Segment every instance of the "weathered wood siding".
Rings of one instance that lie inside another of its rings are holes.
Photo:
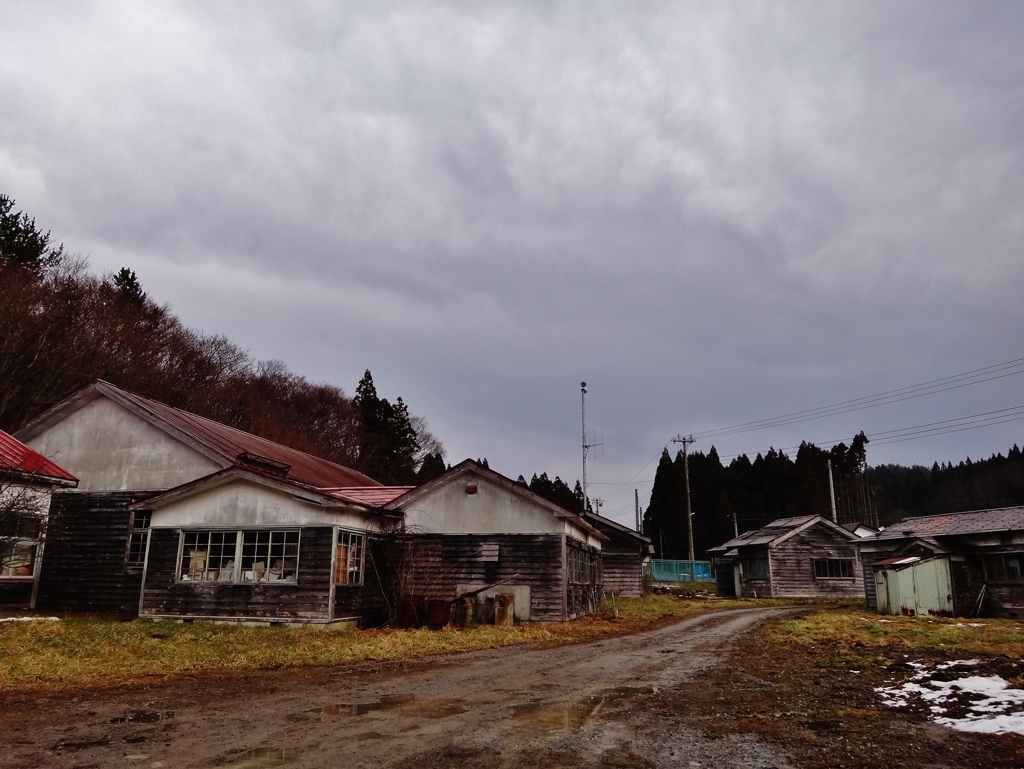
[[[366,561],[364,565],[363,586],[351,586],[339,585],[335,587],[335,596],[334,619],[358,617],[359,627],[376,627],[386,624],[390,617],[380,578],[386,565],[382,552],[382,542],[375,538],[368,538],[366,550]]]
[[[771,597],[783,598],[798,597],[858,598],[864,597],[864,575],[856,542],[849,540],[826,526],[818,524],[809,528],[772,547],[770,553]],[[853,559],[853,578],[815,578],[814,559]]]
[[[33,581],[20,579],[14,580],[0,580],[0,607],[7,609],[23,609],[30,606],[33,588]]]
[[[113,614],[127,618],[137,614],[142,569],[136,566],[128,567],[126,563],[128,537],[131,514],[127,506],[152,496],[152,492],[123,491],[115,492],[84,492],[69,491],[54,493],[51,503],[46,542],[41,568],[37,610],[53,613],[78,612]]]
[[[388,545],[389,595],[423,596],[427,600],[455,600],[457,585],[476,584],[489,584],[518,575],[509,582],[530,587],[530,617],[536,621],[561,621],[565,610],[565,596],[563,592],[562,551],[563,536],[557,534],[467,535],[410,534]]]
[[[601,554],[603,565],[603,586],[606,591],[611,591],[616,595],[638,597],[643,593],[642,555],[638,546],[635,550],[625,550],[602,548]]]
[[[296,621],[327,621],[330,615],[330,592],[333,537],[333,527],[308,527],[300,529],[299,562],[296,583],[233,584],[213,582],[181,582],[177,579],[180,530],[152,528],[142,613],[146,616]]]

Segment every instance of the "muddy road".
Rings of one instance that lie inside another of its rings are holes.
[[[644,634],[555,649],[515,648],[455,655],[381,668],[278,671],[243,677],[188,677],[145,687],[8,700],[0,727],[0,767],[380,767],[575,767],[691,767],[702,766],[789,767],[779,749],[748,735],[708,739],[658,708],[666,693],[684,697],[688,687],[702,687],[702,674],[723,660],[735,638],[786,609],[766,608],[714,613]]]

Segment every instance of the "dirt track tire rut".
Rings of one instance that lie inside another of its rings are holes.
[[[448,656],[382,672],[360,670],[284,671],[225,679],[195,677],[143,689],[127,689],[30,700],[0,727],[0,739],[8,748],[0,759],[0,767],[134,766],[138,767],[283,766],[291,767],[470,766],[491,767],[546,766],[687,767],[702,766],[786,767],[789,763],[773,748],[748,737],[707,740],[658,709],[659,697],[700,685],[702,672],[722,661],[733,639],[785,609],[769,608],[712,613],[651,632],[585,644],[547,649],[520,647]]]

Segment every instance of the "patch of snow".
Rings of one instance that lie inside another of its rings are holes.
[[[46,621],[60,621],[60,617],[41,617],[31,616],[29,617],[16,617],[0,618],[0,623],[13,622]]]
[[[960,731],[982,733],[999,733],[1012,732],[1024,735],[1024,690],[1008,688],[1008,682],[999,676],[967,676],[951,681],[934,681],[927,666],[920,663],[908,663],[917,671],[910,680],[900,686],[875,688],[885,705],[896,708],[907,706],[913,696],[928,704],[935,723]],[[980,664],[979,659],[949,661],[936,666],[936,671],[970,667]],[[968,714],[962,718],[952,718],[939,715],[948,711],[947,705],[955,702],[968,706]]]

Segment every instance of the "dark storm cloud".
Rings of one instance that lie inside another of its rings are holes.
[[[172,304],[188,323],[229,335],[261,357],[280,357],[301,373],[351,387],[368,365],[386,395],[402,394],[447,443],[452,459],[487,455],[502,472],[578,474],[579,380],[591,382],[590,423],[605,433],[593,480],[627,481],[678,431],[703,430],[880,391],[1020,356],[1024,173],[1024,63],[1017,53],[1024,17],[1018,3],[793,3],[729,4],[407,4],[261,3],[37,4],[8,7],[0,40],[0,187],[100,270],[135,267],[151,294]],[[1020,389],[1013,379],[874,413],[727,439],[718,445],[723,454],[851,435],[1012,405]],[[1021,430],[1009,426],[879,449],[870,461],[952,459],[1004,449]]]

